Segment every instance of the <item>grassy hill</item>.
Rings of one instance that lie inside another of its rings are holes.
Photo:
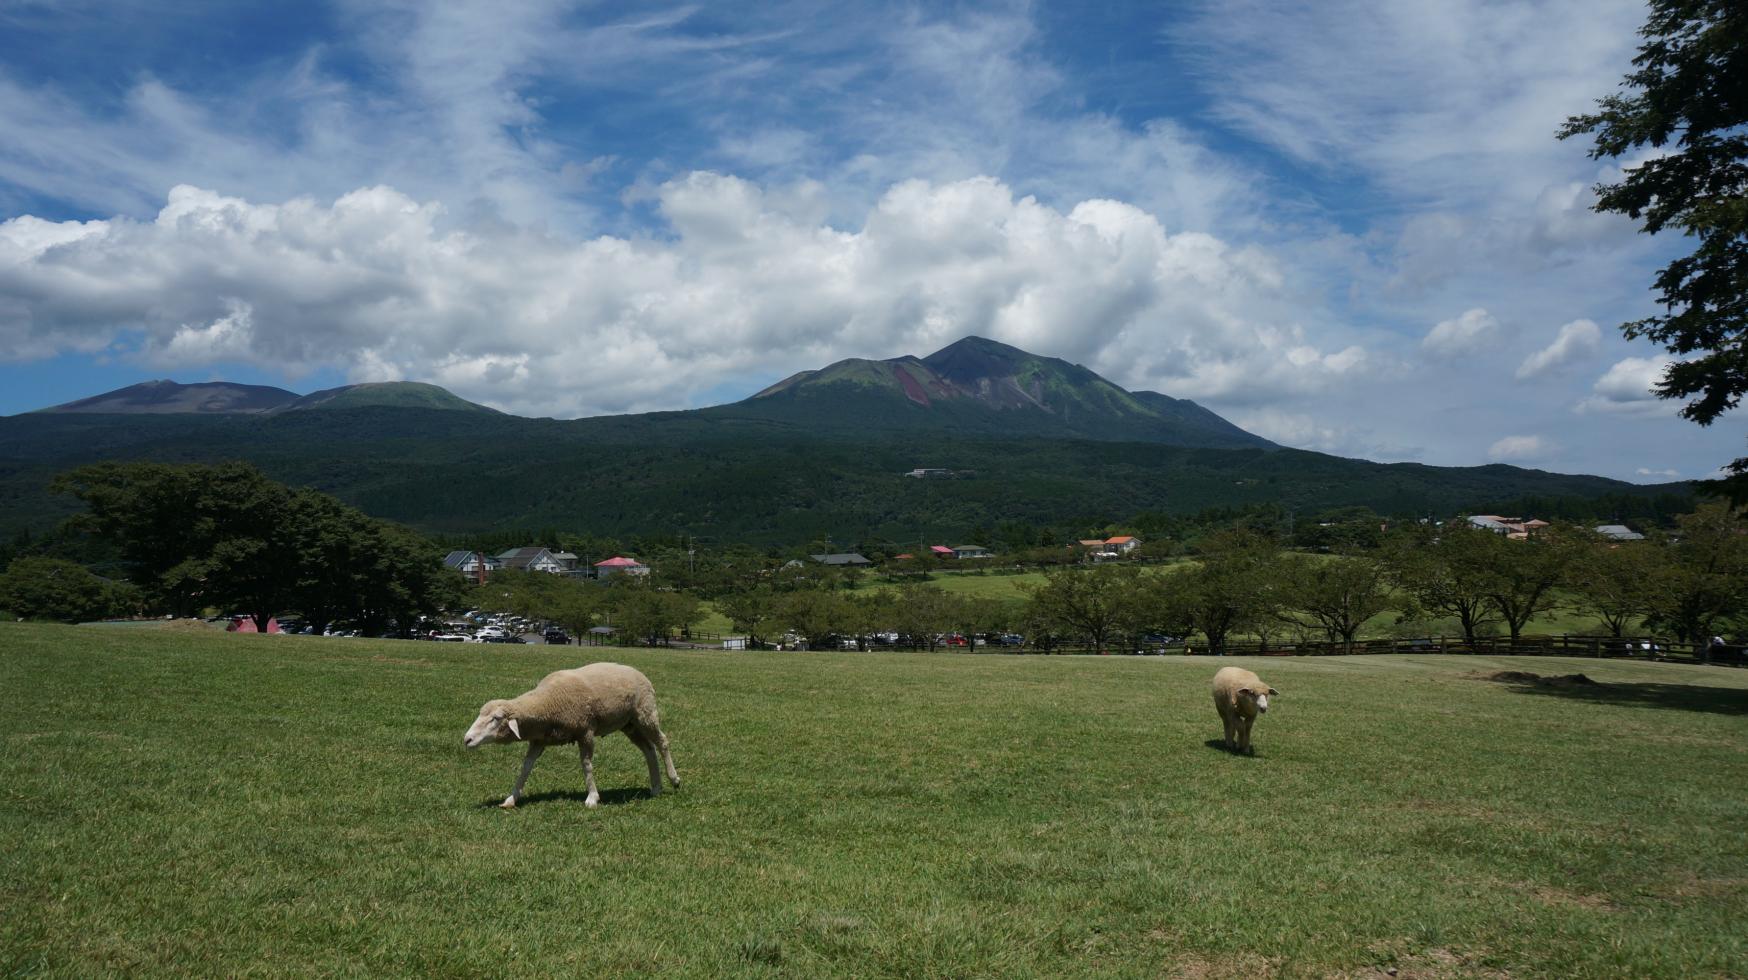
[[[1257,728],[1254,759],[1208,746],[1220,731],[1208,697],[1209,659],[613,652],[653,678],[684,789],[646,800],[640,756],[621,735],[603,741],[595,759],[604,806],[586,811],[574,753],[548,752],[519,811],[498,811],[520,756],[511,747],[465,752],[459,738],[484,699],[521,692],[545,672],[589,659],[581,648],[504,649],[156,629],[0,624],[0,686],[30,693],[30,710],[1,713],[0,973],[35,974],[677,975],[934,976],[1738,976],[1747,973],[1748,802],[1739,785],[1748,726],[1748,672],[1669,665],[1446,657],[1331,658],[1250,663],[1283,693]],[[1605,684],[1565,688],[1502,684],[1473,676],[1499,669],[1588,674]]]

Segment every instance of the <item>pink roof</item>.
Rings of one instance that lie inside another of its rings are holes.
[[[930,548],[931,552],[938,554],[950,554],[954,553],[952,548],[944,546],[937,545]]]
[[[595,567],[628,567],[641,566],[641,563],[633,559],[627,558],[620,556],[595,563]]]
[[[1105,543],[1112,544],[1120,544],[1135,540],[1134,536],[1122,535],[1124,536],[1115,536],[1107,540]]]

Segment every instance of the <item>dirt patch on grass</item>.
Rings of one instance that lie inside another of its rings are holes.
[[[1489,673],[1476,673],[1468,675],[1472,678],[1504,683],[1523,684],[1546,687],[1569,687],[1598,686],[1598,682],[1581,673],[1565,675],[1541,675],[1525,671],[1506,670]]]
[[[1571,908],[1575,907],[1601,911],[1618,911],[1618,906],[1604,896],[1571,891],[1555,887],[1543,886],[1531,889],[1530,894],[1539,902],[1556,908]]]
[[[1459,978],[1489,978],[1493,980],[1509,980],[1511,973],[1482,965],[1483,955],[1472,951],[1455,951],[1441,947],[1410,949],[1405,942],[1378,943],[1369,949],[1382,960],[1379,964],[1361,971],[1342,975],[1352,980],[1386,978],[1397,980],[1455,980]]]
[[[1653,889],[1651,893],[1660,898],[1677,902],[1704,901],[1712,902],[1735,897],[1748,888],[1748,878],[1736,876],[1703,876],[1688,872]]]
[[[1240,954],[1227,959],[1213,959],[1197,956],[1176,960],[1163,975],[1180,980],[1239,980],[1243,978],[1268,978],[1278,976],[1280,968],[1277,961],[1250,954]]]

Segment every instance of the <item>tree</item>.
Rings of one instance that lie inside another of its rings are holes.
[[[1223,654],[1230,634],[1259,626],[1275,598],[1271,573],[1279,553],[1272,540],[1250,531],[1238,530],[1213,534],[1201,544],[1202,558],[1197,566],[1158,575],[1150,579],[1154,617],[1203,633],[1213,654]]]
[[[1387,570],[1381,562],[1360,555],[1347,555],[1325,561],[1303,556],[1282,556],[1280,570],[1283,614],[1290,622],[1319,627],[1332,642],[1339,640],[1351,651],[1359,630],[1368,620],[1391,607],[1392,602]]]
[[[1490,599],[1492,570],[1502,547],[1510,543],[1492,532],[1469,527],[1459,520],[1434,531],[1425,531],[1397,540],[1386,553],[1386,565],[1395,582],[1420,608],[1458,619],[1466,644],[1474,645],[1481,630],[1498,618],[1498,611]]]
[[[290,491],[245,463],[179,467],[156,464],[102,464],[81,468],[56,479],[56,488],[79,497],[88,507],[87,521],[100,533],[117,542],[137,584],[158,604],[176,613],[191,614],[208,605],[239,609],[254,618],[258,631],[266,632],[268,620],[286,607],[298,577],[298,556],[288,516]]]
[[[610,602],[615,623],[623,636],[646,641],[650,645],[665,644],[671,631],[688,627],[699,615],[699,601],[687,593],[666,591],[649,587],[632,585],[610,588]]]
[[[1493,534],[1502,544],[1496,551],[1486,587],[1489,600],[1506,625],[1511,639],[1515,644],[1530,620],[1539,614],[1556,608],[1561,600],[1556,588],[1567,576],[1574,557],[1574,551],[1569,536],[1557,528],[1549,528],[1525,540],[1514,541]]]
[[[1567,583],[1573,595],[1575,608],[1599,618],[1614,637],[1622,637],[1629,623],[1648,614],[1653,607],[1656,584],[1662,580],[1667,560],[1667,548],[1652,543],[1614,542],[1598,538],[1588,542],[1572,563]]]
[[[1650,622],[1690,642],[1704,646],[1720,622],[1740,613],[1748,606],[1748,537],[1740,517],[1722,502],[1705,505],[1678,520],[1678,540],[1669,547],[1669,560],[1653,594]]]
[[[291,490],[244,463],[182,466],[107,463],[80,468],[57,478],[55,487],[84,501],[88,512],[77,520],[115,543],[131,577],[154,608],[190,615],[209,605],[248,613],[263,633],[273,615],[299,606],[317,621],[349,617],[368,630],[433,611],[458,592],[458,583],[442,568],[436,548],[408,530],[372,518],[314,490]]]
[[[937,645],[939,636],[952,628],[956,615],[952,598],[936,585],[908,582],[895,589],[887,615],[887,620],[897,632],[908,638],[913,649],[920,648],[933,651]]]
[[[1657,151],[1631,166],[1619,182],[1598,185],[1596,211],[1626,214],[1651,235],[1673,227],[1698,244],[1663,268],[1653,283],[1666,312],[1622,325],[1625,335],[1657,341],[1678,358],[1657,386],[1663,398],[1695,398],[1683,407],[1682,416],[1706,426],[1737,405],[1748,387],[1748,6],[1737,0],[1650,0],[1650,17],[1639,32],[1644,41],[1622,86],[1629,91],[1599,99],[1596,113],[1569,118],[1558,136],[1595,135],[1592,159],[1616,158],[1648,147]],[[1748,498],[1748,456],[1730,465],[1731,477],[1714,483],[1739,503]]]
[[[1074,634],[1088,638],[1101,654],[1115,637],[1139,624],[1147,604],[1144,583],[1137,569],[1121,568],[1048,571],[1043,585],[1029,587],[1030,599],[1028,621],[1047,625],[1053,632]]]
[[[0,576],[0,608],[16,617],[77,622],[106,617],[126,611],[131,604],[132,595],[127,588],[99,577],[77,563],[61,559],[26,555],[11,561]]]

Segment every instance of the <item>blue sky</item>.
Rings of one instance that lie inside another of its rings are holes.
[[[1493,461],[1647,481],[1705,475],[1741,450],[1739,418],[1700,430],[1650,395],[1662,352],[1621,338],[1616,324],[1651,311],[1648,282],[1673,247],[1588,210],[1591,184],[1616,172],[1552,133],[1616,85],[1632,54],[1643,7],[1618,0],[879,5],[419,4],[35,3],[0,7],[0,414],[31,410],[148,378],[265,382],[303,391],[359,380],[423,379],[512,412],[562,417],[695,406],[745,395],[784,375],[843,357],[924,354],[972,332],[1085,364],[1125,386],[1190,397],[1283,444],[1378,459],[1470,465]]]

